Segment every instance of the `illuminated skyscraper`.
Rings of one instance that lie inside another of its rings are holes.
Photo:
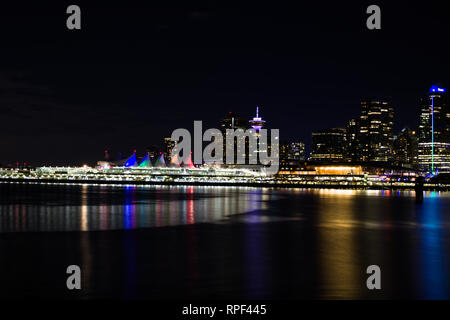
[[[171,161],[171,157],[172,153],[173,150],[176,145],[176,142],[171,140],[171,137],[167,137],[163,139],[165,140],[164,141],[165,149],[164,151],[165,159],[170,162]]]
[[[398,135],[394,137],[393,146],[393,164],[397,166],[408,168],[415,168],[417,164],[418,156],[418,143],[417,136],[416,132],[407,128],[403,128]]]
[[[433,85],[426,97],[421,100],[419,131],[419,162],[420,168],[428,172],[450,172],[450,112],[445,89]]]
[[[305,144],[302,142],[285,142],[280,144],[280,162],[284,163],[294,161],[304,161],[305,159]]]
[[[312,151],[309,160],[317,162],[341,162],[345,161],[345,150],[346,128],[333,128],[312,133]]]
[[[364,162],[387,162],[391,161],[392,157],[393,127],[393,121],[394,113],[393,109],[386,101],[372,100],[365,100],[361,102],[361,114],[359,122],[358,147],[358,160]]]
[[[346,132],[344,152],[345,153],[344,158],[349,162],[357,162],[359,161],[358,154],[358,140],[359,128],[359,124],[358,120],[354,119],[351,119],[348,123],[346,128]]]
[[[221,129],[223,137],[223,162],[226,163],[226,130],[229,129],[238,130],[236,129],[241,129],[245,131],[247,128],[247,123],[245,119],[239,116],[233,112],[229,112],[227,116],[222,120],[221,125]],[[237,150],[237,141],[233,141],[234,149],[234,163],[236,163],[237,156],[238,152],[245,153],[245,150]]]
[[[247,121],[246,123],[245,119],[230,111],[226,117],[222,120],[221,125],[221,131],[225,137],[225,133],[226,129],[241,129],[246,130],[247,126]]]

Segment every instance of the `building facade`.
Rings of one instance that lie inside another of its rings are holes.
[[[394,111],[388,102],[379,100],[365,100],[361,102],[361,113],[359,121],[358,148],[358,160],[362,162],[382,162],[387,163],[392,160],[393,126]]]
[[[174,147],[175,149],[176,143],[176,142],[171,140],[171,137],[168,137],[164,138],[164,147],[165,145],[164,152],[164,156],[166,160],[170,162],[172,158],[171,157]],[[151,154],[152,159],[156,158],[156,156],[152,156]]]
[[[446,93],[446,89],[432,86],[427,95],[421,99],[420,109],[419,130],[419,151],[418,158],[420,168],[427,172],[450,172],[450,111]]]
[[[351,119],[348,123],[346,127],[345,151],[345,159],[349,162],[359,162],[358,145],[359,123],[360,122],[356,119]]]
[[[393,165],[397,166],[414,169],[418,163],[418,141],[416,132],[408,128],[403,128],[398,135],[394,137],[393,148]]]
[[[221,130],[223,138],[223,163],[226,164],[226,154],[227,156],[226,147],[227,142],[226,137],[226,130],[229,129],[238,130],[236,129],[241,129],[245,131],[248,127],[248,122],[243,118],[239,116],[233,112],[229,112],[227,116],[222,120],[221,125]],[[245,149],[239,147],[236,138],[233,142],[234,154],[234,158],[233,160],[236,164],[238,154],[245,156]]]
[[[315,162],[345,162],[345,146],[346,136],[347,132],[345,128],[333,128],[312,133],[312,151],[309,160]]]
[[[280,144],[280,162],[285,163],[285,162],[298,161],[304,161],[305,159],[305,144],[302,142],[284,142]]]

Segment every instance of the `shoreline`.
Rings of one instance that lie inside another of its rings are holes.
[[[203,182],[197,181],[187,182],[165,181],[156,181],[122,180],[118,181],[104,180],[96,180],[92,179],[88,180],[76,179],[70,180],[64,179],[35,179],[13,178],[0,178],[0,182],[11,183],[32,183],[45,184],[49,183],[54,184],[80,184],[103,185],[134,185],[189,186],[213,186],[244,187],[267,188],[290,188],[313,189],[344,189],[367,190],[406,190],[415,191],[414,186],[408,185],[397,185],[393,183],[384,186],[374,185],[359,185],[323,183],[321,184],[284,183],[280,182],[268,183],[235,182],[231,183],[219,182]],[[440,185],[424,184],[423,191],[450,191],[450,185]]]

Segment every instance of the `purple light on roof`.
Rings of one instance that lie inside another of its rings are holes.
[[[263,126],[265,122],[260,116],[259,118],[259,108],[257,105],[256,110],[256,116],[251,120],[249,122],[254,130],[257,131],[259,131]]]

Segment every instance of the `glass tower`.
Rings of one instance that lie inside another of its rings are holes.
[[[450,112],[446,94],[446,89],[435,86],[432,86],[426,96],[421,101],[420,112],[419,135],[419,153],[418,157],[420,168],[425,171],[434,174],[438,172],[450,172]]]

